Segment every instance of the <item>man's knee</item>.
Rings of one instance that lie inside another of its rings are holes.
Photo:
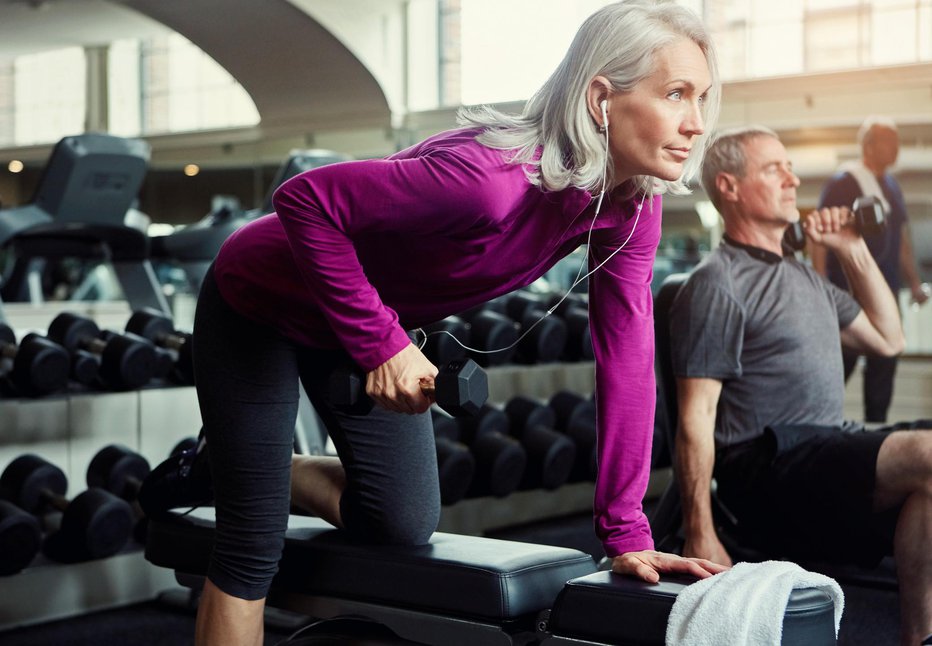
[[[897,431],[890,434],[881,447],[877,465],[877,485],[876,496],[878,505],[882,508],[900,503],[908,495],[918,492],[932,493],[932,430],[917,430],[913,431]]]

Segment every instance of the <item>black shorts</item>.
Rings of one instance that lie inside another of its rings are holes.
[[[873,507],[877,459],[882,443],[896,427],[887,427],[873,431],[850,431],[837,427],[797,426],[767,427],[763,436],[741,444],[719,450],[716,457],[715,475],[720,499],[738,519],[738,539],[752,547],[783,558],[842,562],[873,566],[893,550],[893,540],[899,508],[875,514]]]

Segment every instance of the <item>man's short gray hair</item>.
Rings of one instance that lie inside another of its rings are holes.
[[[740,177],[744,177],[746,171],[747,159],[745,148],[747,142],[758,137],[766,136],[779,139],[778,135],[772,129],[759,125],[748,125],[721,131],[715,135],[706,153],[701,172],[701,184],[715,207],[721,212],[721,196],[716,186],[716,179],[719,173],[725,172]]]

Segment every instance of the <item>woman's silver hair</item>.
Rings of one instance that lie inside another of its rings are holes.
[[[630,183],[631,192],[689,194],[687,185],[698,173],[709,136],[717,121],[720,103],[720,83],[714,47],[701,19],[688,9],[666,0],[625,0],[605,6],[587,19],[578,31],[564,59],[543,86],[528,100],[521,115],[505,115],[487,106],[459,110],[459,124],[484,127],[477,141],[494,148],[513,151],[509,162],[524,165],[530,181],[546,190],[558,191],[571,186],[594,192],[602,189],[603,170],[607,173],[606,182],[611,186],[613,166],[607,158],[604,138],[588,111],[587,95],[590,82],[597,76],[607,77],[616,92],[629,91],[654,71],[654,53],[684,36],[696,43],[705,55],[713,85],[706,95],[703,112],[706,133],[698,138],[678,180],[670,182],[647,176],[635,176]],[[540,147],[543,155],[535,159]]]
[[[734,128],[717,133],[706,151],[705,158],[702,168],[701,179],[702,186],[715,207],[721,212],[721,196],[716,185],[716,179],[719,174],[724,172],[740,178],[745,177],[747,162],[745,143],[758,137],[765,136],[779,139],[777,133],[771,129],[760,125],[748,125]]]

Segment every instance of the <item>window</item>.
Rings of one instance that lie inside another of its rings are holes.
[[[56,141],[65,136],[83,132],[85,115],[85,87],[86,67],[83,49],[74,47],[17,57],[13,64],[13,145],[26,145]]]

